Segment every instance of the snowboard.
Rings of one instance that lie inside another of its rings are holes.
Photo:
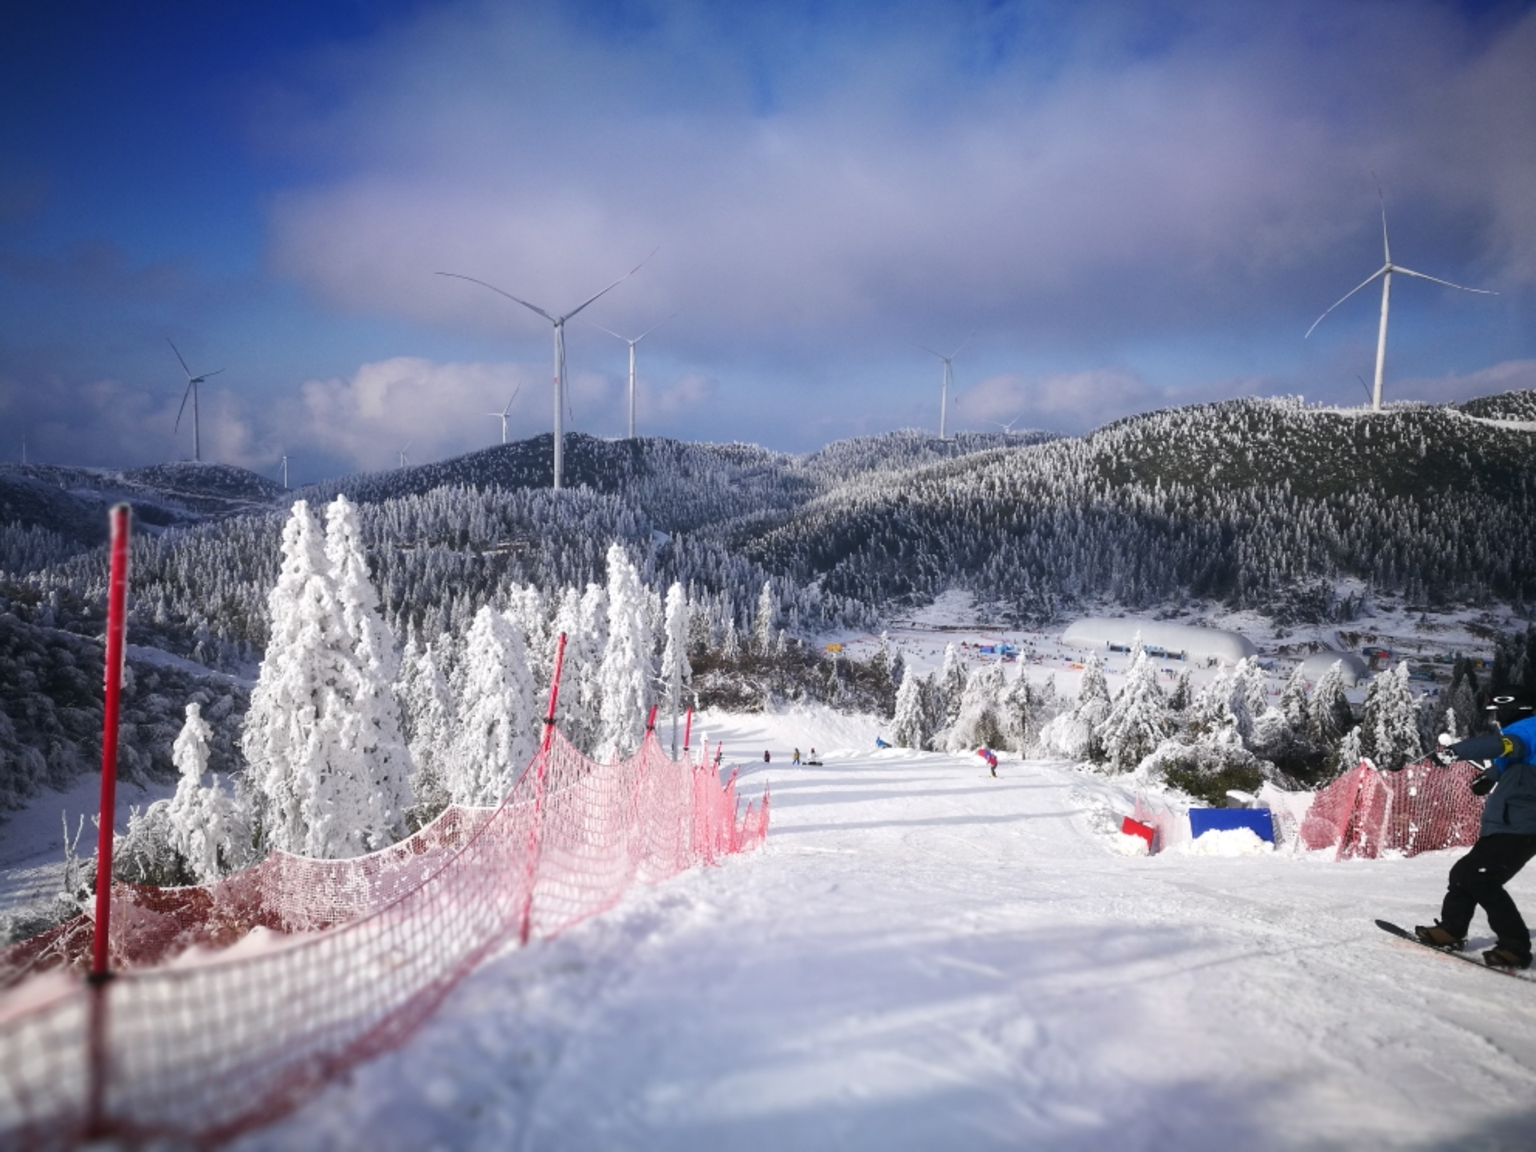
[[[1489,966],[1482,959],[1480,955],[1449,951],[1434,946],[1419,939],[1412,931],[1390,922],[1378,919],[1375,923],[1377,927],[1416,946],[1454,960],[1469,964],[1481,970],[1527,981],[1536,981],[1536,969],[1515,969]]]

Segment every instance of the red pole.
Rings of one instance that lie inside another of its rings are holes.
[[[95,918],[91,975],[99,980],[107,975],[109,963],[108,945],[115,796],[115,780],[118,744],[120,692],[125,646],[125,608],[128,577],[129,505],[119,503],[110,511],[110,568],[105,663],[105,696],[100,803],[97,857]]]
[[[529,835],[525,881],[527,890],[520,918],[519,939],[523,946],[530,940],[532,906],[540,849],[547,764],[555,726],[555,717],[567,635],[561,632],[558,642],[542,742],[536,770],[534,815]]]
[[[684,739],[684,750],[686,754],[690,747],[691,732],[692,707],[687,709],[686,715]]]
[[[105,1133],[106,1078],[109,1071],[107,1053],[107,983],[112,975],[109,966],[110,901],[120,694],[125,645],[130,510],[127,504],[117,504],[110,511],[110,560],[104,682],[104,720],[102,746],[102,774],[97,856],[95,915],[92,966],[88,979],[91,989],[87,1045],[88,1064],[86,1133],[87,1137]]]

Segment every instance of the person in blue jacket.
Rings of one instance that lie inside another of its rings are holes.
[[[1536,725],[1536,698],[1519,690],[1499,692],[1493,696],[1487,708],[1495,714],[1501,732],[1454,742],[1442,736],[1440,749],[1432,757],[1444,767],[1456,762],[1492,761],[1471,787],[1475,794],[1486,796],[1478,839],[1469,852],[1452,867],[1440,917],[1435,925],[1414,928],[1419,940],[1445,950],[1461,951],[1476,907],[1481,906],[1498,941],[1495,947],[1482,953],[1489,966],[1524,969],[1532,965],[1531,935],[1505,885],[1536,855]]]

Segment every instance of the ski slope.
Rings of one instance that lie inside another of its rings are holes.
[[[1004,760],[994,781],[978,760],[873,748],[874,723],[821,712],[700,721],[742,767],[746,795],[772,780],[773,822],[766,850],[638,892],[614,910],[546,943],[500,955],[462,984],[404,1049],[366,1065],[281,1123],[243,1139],[240,1149],[376,1148],[571,1149],[1190,1149],[1529,1148],[1536,1145],[1536,989],[1390,939],[1371,924],[1376,916],[1411,925],[1433,916],[1453,854],[1345,863],[1283,855],[1126,857],[1108,823],[1126,797],[1116,783],[1063,764]],[[791,745],[822,750],[824,767],[790,766]],[[1536,914],[1536,875],[1526,873],[1511,891]]]

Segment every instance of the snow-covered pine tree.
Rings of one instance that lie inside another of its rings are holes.
[[[962,696],[958,716],[945,735],[947,752],[956,753],[983,747],[1000,748],[1005,742],[999,707],[1005,688],[1003,666],[999,663],[984,663],[968,677]]]
[[[892,743],[898,747],[920,750],[925,746],[925,733],[921,678],[912,667],[908,666],[897,694],[892,730]]]
[[[607,553],[609,622],[608,641],[601,667],[601,734],[595,755],[600,760],[623,758],[636,750],[643,739],[653,677],[650,636],[645,622],[644,590],[637,572],[621,545],[614,543]]]
[[[410,784],[413,766],[401,732],[399,706],[392,693],[399,666],[394,637],[383,617],[369,573],[355,506],[342,494],[327,507],[326,555],[331,567],[342,626],[352,645],[339,655],[350,675],[335,687],[344,695],[344,711],[339,714],[342,751],[350,771],[339,771],[329,780],[328,797],[343,810],[350,808],[357,814],[357,826],[344,834],[363,851],[371,851],[391,843],[405,833],[405,815],[413,801]]]
[[[411,783],[416,802],[416,818],[420,823],[430,820],[450,802],[446,783],[447,757],[453,738],[453,719],[456,710],[441,654],[451,649],[451,637],[445,633],[430,643],[421,644],[414,634],[408,642],[401,663],[401,674],[395,693],[402,709],[402,728],[415,768]]]
[[[173,746],[173,761],[180,773],[177,790],[165,810],[168,846],[178,854],[189,874],[200,884],[209,883],[249,862],[250,825],[231,798],[222,792],[216,775],[208,788],[200,783],[207,768],[212,729],[202,717],[199,703],[188,703],[185,723]]]
[[[1293,732],[1303,735],[1307,729],[1308,716],[1306,683],[1303,664],[1299,662],[1288,679],[1280,697],[1279,706]]]
[[[392,842],[404,828],[404,813],[409,804],[410,758],[400,737],[396,705],[391,692],[395,657],[367,575],[352,507],[340,499],[330,510],[335,543],[323,537],[305,501],[296,501],[283,535],[283,565],[269,598],[270,634],[267,652],[246,718],[242,740],[253,792],[259,799],[261,832],[268,847],[321,858],[340,858],[377,850]]]
[[[1332,766],[1332,778],[1335,778],[1357,767],[1363,755],[1360,726],[1354,726],[1340,740],[1333,755]]]
[[[526,648],[519,626],[506,614],[483,605],[476,615],[465,640],[458,676],[458,708],[455,739],[449,753],[444,783],[452,803],[473,806],[492,806],[500,803],[538,748],[538,720],[534,689],[528,672]]]
[[[677,744],[678,717],[682,710],[683,688],[691,679],[692,671],[687,655],[687,642],[690,613],[685,592],[681,584],[675,582],[668,591],[665,608],[665,631],[666,643],[662,658],[662,682],[666,696],[666,707],[672,735],[672,753],[675,759],[678,753]]]
[[[737,632],[734,617],[729,617],[726,622],[721,645],[721,656],[724,661],[733,662],[739,660],[741,653],[740,639]]]
[[[1186,666],[1180,673],[1168,700],[1169,708],[1172,713],[1179,714],[1187,712],[1194,700],[1194,693],[1191,670]]]
[[[967,669],[955,645],[952,641],[946,647],[938,683],[944,711],[943,728],[952,727],[959,715],[968,679]]]
[[[776,603],[770,581],[765,581],[759,597],[753,622],[752,645],[754,652],[763,655],[771,654],[776,620]]]
[[[1123,689],[1112,705],[1100,729],[1100,737],[1106,758],[1112,770],[1118,772],[1131,771],[1167,737],[1172,727],[1165,697],[1157,680],[1157,671],[1138,640]]]
[[[1331,750],[1338,748],[1339,743],[1354,725],[1352,709],[1344,692],[1341,662],[1336,661],[1319,679],[1308,700],[1306,733],[1308,740],[1316,749]],[[1356,762],[1359,757],[1357,749],[1355,755]]]
[[[1417,707],[1409,687],[1407,662],[1403,661],[1394,669],[1373,678],[1366,695],[1361,722],[1361,744],[1363,752],[1381,769],[1394,769],[1418,759],[1422,751]]]

